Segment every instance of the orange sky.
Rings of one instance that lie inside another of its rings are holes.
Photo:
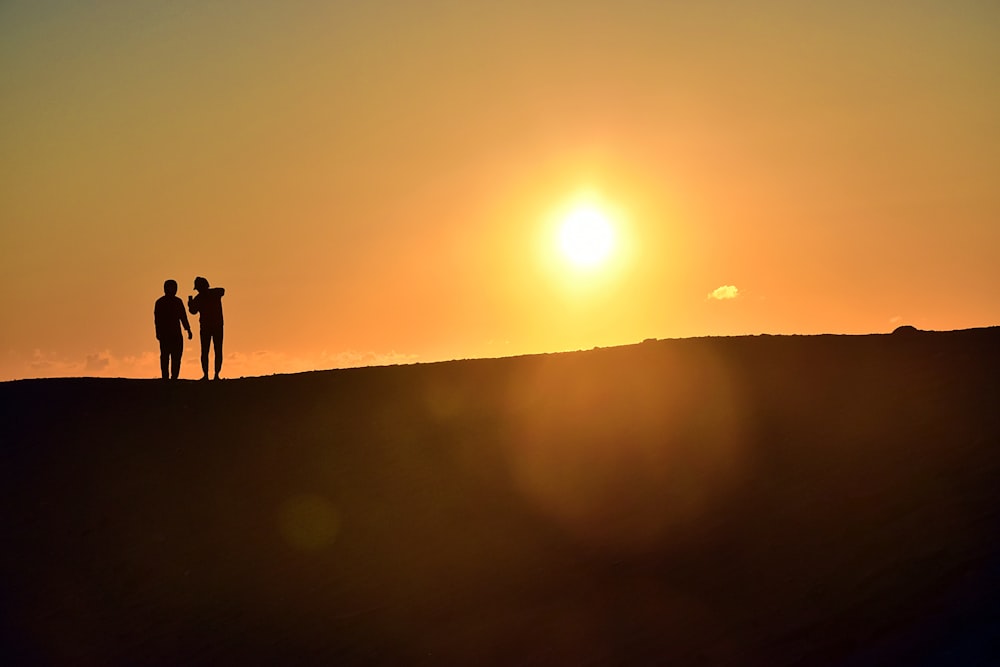
[[[65,375],[158,376],[152,309],[165,278],[175,278],[185,299],[197,274],[226,289],[226,377],[357,365],[505,355],[621,344],[654,338],[753,333],[884,333],[902,322],[934,330],[998,324],[1000,282],[1000,3],[984,0],[925,0],[917,2],[555,2],[388,1],[346,2],[211,2],[3,2],[0,14],[0,379]],[[608,264],[585,273],[570,268],[554,247],[552,220],[581,193],[604,203],[620,240]],[[198,377],[197,340],[186,346],[183,377]]]

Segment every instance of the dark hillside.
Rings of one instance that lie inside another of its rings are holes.
[[[586,664],[879,665],[996,664],[1000,656],[1000,412],[1000,327],[965,331],[863,336],[770,336],[663,341],[566,354],[322,372],[206,383],[86,379],[20,381],[0,384],[3,510],[0,514],[0,664],[118,665],[241,664]]]

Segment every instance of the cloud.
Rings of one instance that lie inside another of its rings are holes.
[[[82,358],[65,356],[35,349],[28,359],[12,354],[0,380],[23,378],[62,377],[154,377],[159,376],[158,353],[146,352],[139,355],[129,355],[117,356],[109,350],[98,351],[86,354]]]
[[[55,362],[50,358],[46,357],[39,349],[34,350],[30,359],[24,361],[24,365],[28,368],[38,373],[47,373],[53,366]],[[6,363],[5,367],[9,365]]]
[[[406,364],[413,363],[418,360],[418,355],[399,353],[394,351],[384,352],[362,352],[350,350],[333,355],[326,356],[335,361],[337,367],[345,368],[350,367],[376,366]]]
[[[91,352],[81,357],[70,357],[35,349],[30,355],[8,350],[0,356],[0,381],[28,378],[61,377],[101,377],[160,378],[159,352],[148,351],[137,355],[117,355],[109,350]],[[383,352],[350,350],[333,353],[326,351],[297,355],[267,350],[251,352],[226,352],[222,377],[234,378],[344,368],[416,363],[419,359],[418,355],[387,351]],[[198,345],[185,344],[180,378],[197,380],[201,375]]]
[[[385,352],[348,350],[335,353],[324,351],[310,355],[291,355],[286,353],[267,350],[259,350],[248,354],[241,352],[227,354],[222,375],[230,377],[257,376],[286,373],[293,373],[320,370],[415,363],[419,355],[399,353],[392,351]]]
[[[84,369],[88,372],[101,372],[110,366],[110,357],[108,352],[101,353],[87,354]]]
[[[709,299],[720,300],[729,300],[737,298],[739,295],[739,290],[736,286],[730,285],[723,285],[712,291],[707,297]]]

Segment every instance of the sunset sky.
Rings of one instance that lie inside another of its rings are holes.
[[[76,2],[7,0],[0,13],[0,380],[49,376],[159,376],[152,312],[166,278],[175,278],[185,300],[198,274],[226,290],[226,377],[363,365],[511,355],[633,343],[642,339],[741,334],[888,332],[900,324],[943,330],[1000,324],[1000,3],[990,0],[755,2],[474,0]],[[605,223],[612,241],[599,259],[573,262],[560,243],[560,226],[575,214]],[[183,378],[199,377],[197,336],[185,347]]]

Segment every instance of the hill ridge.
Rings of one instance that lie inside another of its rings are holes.
[[[0,384],[0,448],[5,458],[0,532],[8,545],[0,559],[0,618],[5,622],[1,657],[11,664],[315,663],[412,664],[614,664],[671,661],[675,664],[922,664],[960,649],[975,658],[995,657],[1000,579],[998,538],[1000,453],[1000,328],[906,335],[759,336],[674,339],[578,352],[299,373],[208,383],[92,378],[29,380]]]

